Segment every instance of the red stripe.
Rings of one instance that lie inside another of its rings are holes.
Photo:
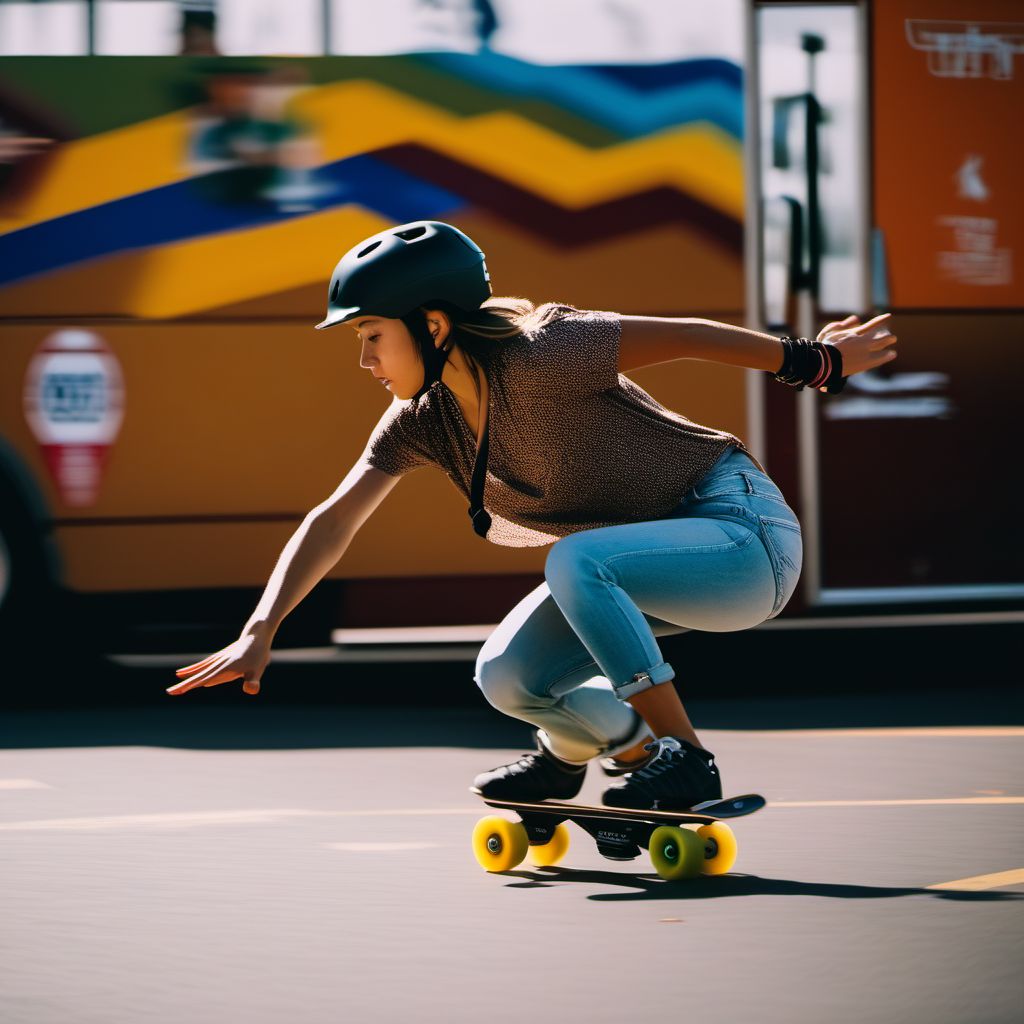
[[[832,368],[832,361],[826,345],[822,344],[820,351],[822,355],[823,365],[823,371],[815,382],[813,386],[817,387],[829,378]]]

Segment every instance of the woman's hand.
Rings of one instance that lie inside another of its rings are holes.
[[[243,682],[243,692],[258,695],[262,675],[271,659],[270,645],[266,640],[251,634],[245,634],[222,650],[197,663],[176,670],[176,674],[182,681],[166,690],[167,694],[176,695],[182,694],[195,687],[208,687],[241,678]]]
[[[860,325],[858,315],[852,314],[843,320],[830,323],[822,328],[816,340],[834,344],[841,352],[844,377],[883,365],[897,357],[896,347],[897,336],[889,332],[886,322],[892,313],[883,313]]]

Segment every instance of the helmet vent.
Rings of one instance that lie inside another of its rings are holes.
[[[367,255],[379,246],[381,245],[381,239],[373,242],[357,253],[357,258],[361,258]]]
[[[333,302],[337,299],[337,296],[340,289],[340,280],[335,280],[331,290],[330,297],[330,301]]]
[[[418,226],[404,231],[394,232],[397,236],[405,240],[409,241],[419,237],[426,233],[426,226]]]

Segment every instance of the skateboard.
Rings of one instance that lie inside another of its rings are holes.
[[[522,802],[485,797],[478,788],[470,787],[489,806],[515,812],[520,819],[517,823],[496,815],[480,818],[473,831],[472,845],[477,862],[488,872],[510,871],[524,860],[528,853],[534,866],[553,866],[562,860],[569,848],[569,831],[564,821],[572,821],[596,840],[598,852],[610,860],[634,860],[645,847],[659,876],[667,880],[728,873],[737,858],[737,843],[732,831],[723,819],[748,815],[766,806],[764,796],[751,794],[702,803],[687,811],[633,809],[586,805],[556,801]]]

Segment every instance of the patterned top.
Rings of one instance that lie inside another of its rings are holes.
[[[485,344],[479,358],[489,385],[488,415],[489,453],[483,503],[492,521],[486,540],[507,547],[541,546],[580,530],[654,519],[667,515],[731,445],[740,448],[764,469],[735,435],[698,424],[663,406],[617,369],[621,321],[618,313],[578,309],[559,304],[557,318],[522,335]],[[477,448],[475,436],[450,388],[439,380],[417,401],[394,399],[374,428],[360,459],[396,477],[427,464],[440,467],[468,501]]]

